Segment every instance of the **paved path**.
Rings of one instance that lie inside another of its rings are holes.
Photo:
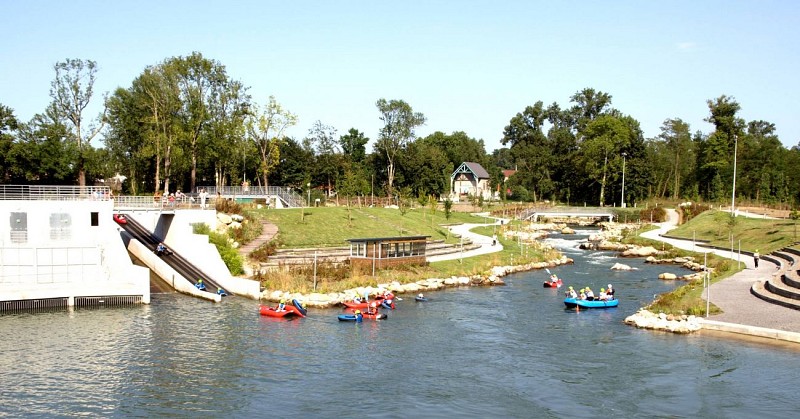
[[[265,243],[269,242],[278,233],[278,229],[276,225],[268,221],[262,221],[262,231],[261,235],[245,245],[238,248],[237,250],[240,255],[245,258],[249,257],[249,254]]]
[[[746,265],[745,269],[723,280],[712,284],[710,288],[710,301],[722,310],[723,314],[713,315],[708,319],[718,321],[800,333],[800,310],[796,310],[769,303],[758,298],[750,293],[750,288],[756,281],[769,279],[778,269],[774,264],[762,259],[759,268],[754,268],[753,258],[747,255],[741,255],[741,261]],[[659,236],[676,227],[678,216],[676,210],[668,210],[669,221],[659,224],[659,229],[640,234],[643,237],[668,243],[678,248],[700,252],[712,252],[720,256],[736,260],[739,256],[728,251],[696,247],[691,240],[679,240]],[[705,291],[702,298],[706,298]]]
[[[499,226],[509,221],[497,217],[493,223],[484,224],[480,223],[476,224],[462,224],[449,227],[451,232],[459,235],[465,239],[469,239],[472,243],[481,245],[475,249],[462,252],[457,252],[446,254],[427,257],[427,262],[434,262],[464,258],[502,251],[503,247],[499,241],[494,245],[492,245],[493,238],[469,231],[473,228],[481,226]]]

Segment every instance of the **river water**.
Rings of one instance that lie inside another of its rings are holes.
[[[597,290],[612,282],[621,301],[618,309],[565,311],[561,291],[542,288],[547,273],[539,271],[506,276],[507,286],[447,290],[429,293],[430,302],[400,301],[387,320],[358,324],[337,322],[338,309],[311,309],[307,319],[283,320],[258,316],[256,302],[231,296],[220,305],[178,294],[155,294],[149,306],[87,310],[7,314],[0,316],[0,416],[181,417],[421,417],[705,417],[789,417],[800,406],[795,393],[800,385],[798,347],[703,334],[681,336],[637,329],[621,324],[624,318],[677,284],[656,280],[660,272],[685,273],[681,267],[649,266],[634,258],[621,261],[639,269],[623,273],[608,270],[617,260],[611,253],[576,250],[576,239],[585,238],[586,230],[582,235],[549,239],[576,262],[553,270],[569,285]]]

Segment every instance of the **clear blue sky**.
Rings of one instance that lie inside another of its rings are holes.
[[[98,63],[97,96],[89,117],[100,112],[101,94],[129,84],[146,66],[196,51],[225,65],[229,75],[248,86],[255,102],[265,104],[270,94],[299,117],[299,124],[287,133],[300,140],[317,119],[337,129],[340,136],[353,126],[374,140],[381,125],[375,103],[380,98],[404,100],[429,119],[417,134],[460,131],[486,142],[487,153],[499,147],[503,129],[514,115],[539,100],[568,107],[570,95],[588,86],[611,94],[614,107],[640,121],[646,137],[657,136],[665,118],[683,118],[693,131],[711,132],[706,101],[724,94],[732,96],[741,104],[740,116],[748,121],[761,119],[774,123],[785,147],[800,143],[800,114],[797,100],[800,89],[800,2],[786,1],[290,1],[24,1],[0,0],[0,103],[12,108],[23,122],[47,107],[54,63],[69,58],[91,59]]]

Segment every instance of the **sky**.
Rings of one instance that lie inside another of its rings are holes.
[[[373,140],[382,126],[375,103],[379,98],[404,100],[428,119],[416,135],[462,131],[472,138],[483,140],[489,153],[502,146],[503,130],[513,116],[539,101],[568,108],[571,95],[587,87],[612,95],[612,106],[639,121],[647,139],[657,136],[665,119],[678,117],[690,124],[691,131],[712,132],[707,101],[727,94],[741,105],[739,116],[747,121],[764,120],[776,124],[776,133],[787,148],[800,144],[800,122],[797,99],[800,88],[800,1],[510,1],[378,1],[204,1],[47,1],[0,0],[0,104],[10,107],[23,123],[47,108],[54,64],[70,57],[98,62],[95,97],[85,117],[97,116],[102,108],[102,95],[119,87],[127,88],[146,67],[196,51],[224,65],[229,76],[247,86],[254,102],[263,106],[271,95],[285,108],[298,116],[298,124],[285,133],[301,140],[316,121],[335,128],[340,136],[354,127]]]

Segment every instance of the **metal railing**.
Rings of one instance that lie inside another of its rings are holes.
[[[235,197],[239,196],[244,197],[255,197],[253,198],[276,196],[284,202],[287,206],[294,207],[302,207],[306,205],[305,199],[291,187],[277,186],[271,186],[267,187],[250,185],[252,186],[225,186],[221,187],[209,186],[201,186],[196,188],[196,194],[204,189],[210,196]]]
[[[42,185],[0,185],[0,200],[111,200],[111,194],[110,188],[106,186],[64,186]]]

